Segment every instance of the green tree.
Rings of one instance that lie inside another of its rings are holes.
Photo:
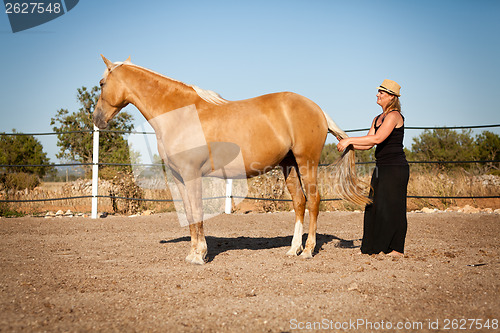
[[[49,164],[49,160],[48,156],[43,150],[42,144],[33,135],[5,135],[5,133],[0,133],[0,164],[9,165],[41,165],[45,164],[48,166],[28,167],[2,168],[8,173],[23,173],[34,174],[40,177],[42,177],[53,168]],[[17,133],[14,128],[13,133],[21,134],[23,133]]]
[[[500,136],[489,131],[483,131],[482,133],[476,136],[476,155],[479,160],[500,160]]]
[[[99,98],[99,88],[95,86],[89,90],[85,87],[77,89],[77,99],[81,106],[77,112],[71,113],[66,109],[62,109],[58,110],[55,117],[50,119],[54,132],[58,133],[58,145],[61,149],[56,156],[61,159],[88,163],[92,162],[93,142],[93,137],[92,133],[62,133],[64,132],[93,130],[92,114]],[[100,132],[99,145],[99,161],[103,163],[130,163],[130,157],[128,145],[122,133],[105,132]],[[122,111],[113,118],[109,123],[108,130],[129,131],[133,130],[133,117],[129,113]]]
[[[477,159],[483,161],[493,160],[498,161],[500,160],[500,136],[489,131],[485,131],[480,134],[476,136],[475,146],[476,150],[475,154]],[[483,163],[482,166],[484,172],[489,172],[492,170],[496,170],[492,172],[499,175],[498,163]]]
[[[341,155],[341,153],[337,151],[336,144],[326,144],[323,148],[320,159],[320,164],[331,164],[335,162]]]
[[[93,133],[71,133],[75,131],[87,131],[93,129],[92,115],[99,98],[99,88],[95,86],[89,90],[85,86],[77,90],[77,99],[81,106],[78,111],[70,114],[68,110],[64,109],[58,110],[55,117],[51,119],[54,132],[58,133],[58,144],[60,151],[56,156],[61,159],[73,160],[85,163],[92,163],[93,147]],[[99,138],[99,163],[130,163],[130,153],[125,133],[117,133],[101,131]],[[110,167],[101,167],[99,173],[101,178],[109,180],[115,185],[109,192],[110,196],[143,198],[143,192],[134,182],[130,166]],[[123,111],[113,118],[108,124],[108,130],[121,131],[131,131],[133,127],[133,116]],[[141,209],[142,204],[136,201],[122,200],[112,198],[113,210],[117,212],[135,212]],[[91,168],[87,168],[88,173]]]
[[[461,133],[454,130],[453,129],[440,129],[426,130],[417,137],[413,138],[412,150],[409,159],[419,161],[467,161],[474,160],[476,150],[474,140],[471,134],[471,130],[462,130]],[[452,168],[458,166],[457,164],[437,163],[441,168]],[[472,165],[461,164],[460,167],[469,167]]]

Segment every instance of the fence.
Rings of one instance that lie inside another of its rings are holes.
[[[93,130],[72,131],[57,133],[2,133],[1,135],[17,136],[26,135],[36,136],[68,134],[75,133],[93,133],[93,159],[92,163],[63,163],[47,165],[12,165],[0,164],[0,168],[31,167],[58,166],[92,166],[92,194],[88,195],[67,197],[41,199],[19,200],[0,200],[0,203],[40,202],[79,199],[91,199],[91,217],[95,219],[98,214],[98,198],[104,198],[143,201],[162,202],[173,202],[173,199],[149,199],[99,195],[98,192],[98,180],[99,166],[132,166],[137,164],[109,163],[99,163],[99,132],[110,132],[122,134],[156,134],[152,132],[126,131],[99,130],[95,125]],[[226,179],[226,193],[224,197],[204,198],[205,199],[218,199],[225,198],[225,210],[226,214],[231,214],[231,199],[242,199],[272,201],[293,201],[289,199],[284,199],[232,196],[232,179]],[[498,195],[490,196],[432,196],[408,195],[408,198],[423,199],[483,199],[500,198]],[[493,125],[464,126],[444,127],[405,127],[405,129],[413,130],[442,129],[471,129],[500,127],[500,123]],[[454,163],[458,164],[477,163],[500,163],[498,160],[488,160],[486,161],[407,161],[411,164],[435,164]],[[353,132],[368,131],[368,127],[361,129],[356,129],[346,130],[347,133]],[[340,198],[327,198],[320,201],[334,201],[341,200]],[[358,165],[375,163],[375,161],[355,163]],[[319,166],[325,166],[323,163]],[[151,165],[159,165],[157,164],[148,164]]]

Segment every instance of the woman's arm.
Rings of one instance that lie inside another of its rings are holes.
[[[337,148],[340,152],[341,151],[345,150],[349,145],[353,145],[353,148],[356,149],[364,150],[372,148],[373,146],[382,142],[389,136],[392,131],[396,126],[401,117],[398,112],[391,112],[385,117],[384,121],[379,129],[376,134],[374,129],[375,123],[375,118],[372,124],[372,126],[369,131],[368,135],[360,137],[350,137],[342,140],[338,143]]]
[[[353,145],[353,148],[356,150],[368,150],[372,148],[374,146],[367,145],[363,146],[365,145]]]
[[[353,145],[353,148],[357,150],[368,150],[372,148],[374,146],[372,145]],[[376,124],[377,117],[374,118],[374,119],[367,135],[374,135],[375,133],[375,122]]]

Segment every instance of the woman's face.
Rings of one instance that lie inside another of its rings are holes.
[[[386,108],[392,100],[394,96],[382,90],[379,90],[376,96],[377,96],[377,104],[381,106],[384,111]]]

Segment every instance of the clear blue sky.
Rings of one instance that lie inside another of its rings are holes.
[[[105,68],[99,54],[103,54],[113,61],[123,61],[130,55],[133,62],[179,80],[216,91],[229,100],[244,99],[271,92],[292,91],[310,98],[323,108],[343,129],[366,128],[380,111],[376,101],[376,87],[387,77],[401,84],[403,110],[407,126],[450,126],[500,124],[500,108],[497,97],[500,93],[500,1],[493,0],[403,1],[292,1],[288,0],[242,1],[141,1],[111,0],[93,1],[81,0],[75,8],[61,17],[45,24],[19,33],[12,34],[6,13],[0,13],[1,64],[0,97],[0,132],[10,132],[13,128],[26,133],[51,131],[50,120],[60,108],[77,111],[76,90],[80,87],[97,85]],[[58,150],[55,137],[39,137],[53,162]],[[411,138],[420,132],[407,129],[405,145],[411,146]],[[137,124],[145,122],[133,106],[126,109],[135,116]],[[336,142],[330,135],[327,142]]]

